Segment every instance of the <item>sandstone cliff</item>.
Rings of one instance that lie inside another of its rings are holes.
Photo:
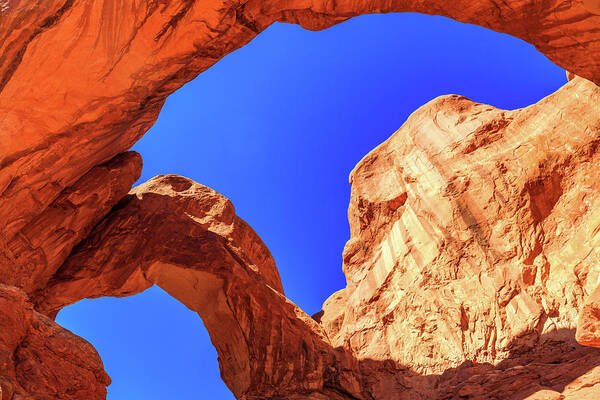
[[[352,193],[349,215],[352,237],[344,250],[344,270],[349,286],[331,297],[325,304],[321,320],[334,346],[344,346],[359,358],[390,359],[424,374],[441,373],[466,362],[497,364],[549,346],[564,353],[574,338],[579,312],[587,296],[596,288],[598,277],[599,190],[594,165],[600,160],[598,152],[600,122],[598,115],[599,87],[578,77],[551,96],[522,110],[503,111],[456,96],[440,97],[415,112],[398,132],[361,161],[351,174]],[[536,385],[553,387],[553,380],[524,382],[511,390],[508,379],[499,389],[498,398],[533,392]],[[472,395],[488,395],[487,387]],[[598,343],[587,338],[584,344]]]
[[[133,295],[156,283],[202,317],[218,353],[223,380],[239,399],[600,399],[600,352],[574,342],[600,347],[600,298],[597,242],[600,238],[599,190],[595,172],[599,169],[600,97],[600,4],[594,0],[566,2],[490,1],[322,1],[316,0],[125,2],[110,0],[1,0],[0,5],[0,220],[0,399],[103,399],[110,381],[94,348],[51,320],[59,309],[83,298]],[[504,111],[457,96],[443,96],[418,109],[395,135],[364,158],[351,174],[352,193],[349,215],[352,236],[343,253],[347,287],[331,296],[314,320],[285,298],[276,267],[266,246],[247,224],[237,217],[230,202],[212,190],[182,177],[163,175],[129,191],[141,171],[141,158],[127,149],[152,125],[166,96],[276,21],[298,23],[309,29],[323,29],[359,14],[404,11],[444,15],[523,38],[571,73],[572,80],[555,94],[524,110]]]
[[[552,332],[574,328],[585,297],[596,288],[599,273],[600,187],[594,172],[600,156],[597,152],[600,142],[599,87],[579,77],[535,105],[515,111],[504,111],[457,96],[439,97],[415,112],[395,135],[364,158],[351,174],[352,193],[349,216],[352,237],[344,250],[344,270],[349,286],[326,302],[323,321],[335,345],[348,345],[357,354],[383,356],[425,372],[435,372],[468,360],[493,363],[507,357],[514,348],[531,346]]]
[[[42,1],[2,0],[0,11],[0,107],[3,150],[0,156],[0,219],[4,222],[0,237],[9,240],[51,204],[59,195],[95,166],[108,161],[131,147],[155,121],[166,96],[232,51],[242,46],[275,21],[295,22],[310,29],[322,29],[357,15],[368,13],[409,11],[441,15],[508,33],[530,42],[557,64],[582,77],[600,84],[600,30],[600,8],[595,0],[565,2],[556,0],[537,2],[519,0],[499,1],[473,1],[361,0],[355,1],[281,0],[226,1],[222,0],[186,1],[46,0]]]
[[[574,343],[578,311],[598,280],[596,241],[600,220],[597,214],[598,191],[593,172],[600,160],[598,153],[600,114],[593,112],[600,93],[598,86],[578,77],[557,92],[529,108],[506,112],[456,96],[442,96],[416,111],[398,132],[362,160],[351,175],[352,193],[349,215],[352,236],[343,254],[348,287],[330,297],[323,311],[314,321],[284,297],[276,267],[265,245],[235,213],[230,202],[215,192],[188,179],[171,175],[157,177],[131,191],[98,223],[45,284],[30,294],[39,319],[83,298],[132,295],[156,283],[202,317],[218,352],[223,378],[238,398],[376,399],[465,398],[594,398],[599,395],[600,352]],[[40,395],[55,394],[44,386],[33,391],[10,369],[17,380],[7,380],[17,393]],[[105,393],[99,384],[94,395]],[[14,371],[19,371],[19,361],[13,361]]]

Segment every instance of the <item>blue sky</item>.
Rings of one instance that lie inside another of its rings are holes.
[[[176,173],[211,187],[231,199],[239,215],[257,231],[275,257],[287,296],[309,314],[319,311],[325,298],[346,285],[341,269],[343,247],[349,236],[347,213],[350,191],[347,175],[363,156],[394,133],[414,110],[439,95],[458,94],[508,110],[527,106],[555,91],[566,82],[565,73],[528,44],[509,36],[444,18],[412,14],[364,15],[321,32],[311,32],[294,25],[276,23],[245,47],[232,53],[169,97],[155,126],[133,147],[145,158],[141,182],[159,174]],[[91,342],[98,350],[114,383],[109,387],[108,400],[234,399],[219,377],[217,357],[199,317],[156,287],[139,295],[123,299],[84,300],[61,311],[56,321]]]

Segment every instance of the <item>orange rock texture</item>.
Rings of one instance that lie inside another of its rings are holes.
[[[167,95],[208,68],[228,53],[242,46],[275,21],[295,22],[310,29],[322,29],[359,14],[409,11],[441,15],[508,33],[530,42],[557,64],[582,77],[600,83],[600,43],[600,12],[595,0],[565,2],[554,0],[539,3],[521,0],[483,1],[359,0],[355,1],[283,0],[226,1],[220,0],[139,1],[95,0],[46,0],[42,1],[2,0],[0,10],[0,125],[3,149],[0,159],[0,220],[4,221],[0,237],[9,240],[51,204],[65,188],[70,187],[94,166],[108,161],[131,147],[154,122]]]
[[[507,112],[454,95],[437,98],[414,113],[397,133],[364,158],[351,173],[352,192],[349,216],[352,237],[344,249],[344,270],[349,286],[328,299],[322,319],[335,346],[347,345],[357,355],[385,357],[423,372],[438,372],[466,360],[495,363],[508,357],[515,348],[527,348],[563,330],[573,330],[585,298],[596,288],[600,270],[600,185],[593,171],[600,160],[597,150],[600,143],[599,87],[578,77],[553,94],[531,107]]]
[[[393,360],[395,364],[408,366],[422,374],[439,374],[469,362],[498,365],[548,346],[555,351],[573,341],[579,313],[588,295],[595,290],[599,277],[600,191],[594,171],[600,159],[598,151],[600,122],[598,111],[600,87],[577,77],[555,93],[530,107],[507,112],[454,95],[437,98],[414,113],[397,133],[364,158],[351,173],[352,192],[349,216],[352,237],[344,249],[344,268],[348,287],[329,298],[320,319],[333,345],[347,347],[357,359],[369,358]],[[581,319],[579,341],[583,344],[599,345],[600,332],[595,332],[593,317]],[[551,379],[519,383],[519,387],[501,386],[501,394],[513,396],[534,390],[535,385],[554,387]],[[476,385],[477,390],[465,392],[468,397],[487,398],[489,387]],[[597,295],[583,309],[584,316],[594,313]],[[593,393],[600,397],[600,387]]]
[[[77,400],[81,399],[100,400],[106,398],[106,385],[110,384],[110,379],[104,371],[101,360],[94,348],[86,341],[58,325],[47,317],[35,311],[26,294],[19,289],[0,284],[0,325],[2,329],[0,336],[0,394],[2,399],[54,399]]]
[[[343,361],[344,352],[332,349],[323,328],[284,296],[278,272],[270,252],[250,227],[235,215],[234,207],[227,199],[210,189],[180,176],[159,176],[132,190],[74,251],[52,279],[43,294],[37,298],[36,310],[52,315],[62,307],[86,297],[125,296],[141,292],[155,283],[197,313],[202,319],[218,352],[222,377],[238,398],[268,398],[278,395],[290,396],[317,389],[326,398],[337,398],[335,391],[329,393],[324,387],[328,368],[337,368]]]
[[[222,377],[238,399],[600,399],[600,353],[590,346],[600,346],[599,252],[600,228],[598,168],[600,137],[600,3],[596,0],[534,2],[530,1],[302,0],[222,1],[0,0],[0,221],[0,352],[0,399],[103,399],[110,381],[93,346],[51,321],[60,308],[84,298],[132,295],[156,284],[200,315],[218,352]],[[166,96],[277,21],[297,23],[309,29],[323,29],[359,14],[407,11],[442,15],[514,35],[529,42],[570,73],[570,82],[550,97],[522,110],[504,111],[457,96],[443,96],[418,109],[396,134],[364,158],[351,174],[350,239],[343,253],[347,287],[327,300],[320,313],[311,318],[285,298],[276,266],[266,246],[248,225],[237,217],[230,202],[214,191],[180,176],[159,176],[129,191],[141,171],[141,157],[128,150],[154,122]]]

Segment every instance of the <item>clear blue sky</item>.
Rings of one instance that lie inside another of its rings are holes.
[[[321,32],[308,32],[295,25],[275,24],[242,49],[231,54],[168,98],[156,124],[133,149],[141,153],[145,161],[141,182],[159,174],[178,173],[215,189],[232,200],[238,213],[259,233],[275,257],[287,296],[310,314],[319,311],[325,298],[346,285],[341,269],[341,252],[349,236],[347,213],[350,190],[347,175],[363,156],[395,132],[415,109],[441,94],[462,94],[476,101],[508,109],[524,107],[555,91],[566,82],[565,74],[531,46],[512,37],[443,18],[408,14],[362,16]],[[57,322],[90,341],[97,348],[112,379],[108,400],[234,399],[219,377],[217,358],[200,318],[156,287],[139,295],[124,299],[85,300],[61,311]]]

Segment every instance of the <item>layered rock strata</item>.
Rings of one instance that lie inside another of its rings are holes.
[[[582,77],[600,84],[600,17],[596,0],[531,2],[522,0],[496,1],[474,1],[361,0],[357,1],[277,0],[226,1],[220,0],[186,1],[46,0],[42,1],[2,0],[0,7],[0,126],[3,148],[0,157],[0,220],[5,221],[0,230],[2,241],[10,240],[55,201],[62,191],[71,186],[92,168],[129,149],[153,124],[166,97],[227,54],[245,44],[275,21],[298,23],[308,29],[322,29],[361,14],[387,12],[416,12],[446,16],[514,35],[533,44],[557,64]]]
[[[102,399],[109,381],[94,347],[51,321],[61,307],[83,298],[132,295],[156,283],[202,316],[218,352],[222,377],[240,399],[599,399],[599,351],[574,343],[576,325],[579,343],[600,347],[600,311],[597,244],[600,221],[596,178],[599,123],[598,94],[600,79],[600,5],[596,0],[531,2],[512,0],[502,2],[382,0],[328,2],[317,0],[122,2],[111,0],[0,0],[0,221],[0,362],[0,399]],[[364,158],[351,175],[352,197],[349,212],[352,236],[343,253],[348,286],[332,296],[313,320],[285,298],[274,262],[265,245],[235,213],[230,202],[210,189],[178,176],[161,176],[127,193],[141,172],[140,156],[125,152],[154,122],[166,96],[277,21],[297,23],[309,29],[322,29],[360,14],[407,11],[441,15],[508,33],[530,42],[553,61],[571,71],[569,84],[532,107],[506,112],[456,96],[440,97],[417,111],[393,137]]]

